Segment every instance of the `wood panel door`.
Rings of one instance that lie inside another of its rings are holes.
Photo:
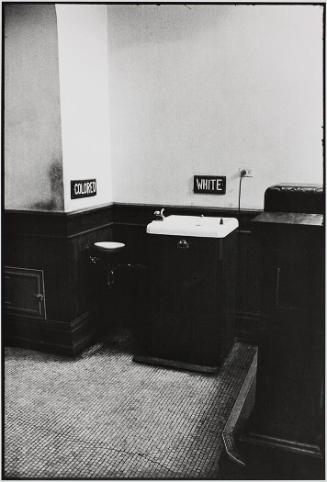
[[[30,269],[6,266],[4,270],[4,304],[6,312],[12,314],[14,313],[35,318],[46,319],[46,315],[45,296],[43,271]]]
[[[264,284],[263,311],[267,324],[266,332],[259,346],[258,361],[257,406],[257,426],[263,428],[269,436],[295,440],[302,443],[316,444],[321,432],[318,426],[321,422],[322,407],[321,402],[323,359],[322,332],[321,328],[323,299],[318,297],[323,285],[322,267],[323,257],[323,242],[314,239],[315,235],[312,229],[304,227],[281,228],[277,226],[266,231],[263,237],[264,245]]]
[[[201,239],[188,237],[168,236],[149,236],[148,241],[150,261],[150,332],[149,347],[151,355],[190,363],[211,365],[216,363],[219,358],[219,325],[218,308],[219,304],[217,286],[220,282],[217,278],[218,244],[216,240]]]

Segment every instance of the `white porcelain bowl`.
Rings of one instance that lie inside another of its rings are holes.
[[[95,248],[99,250],[100,251],[110,253],[114,253],[119,251],[125,247],[125,244],[120,242],[108,241],[103,241],[101,242],[95,242],[94,244]]]
[[[198,237],[221,238],[225,237],[237,228],[239,224],[237,218],[219,217],[191,216],[176,215],[166,216],[163,220],[155,220],[147,225],[147,233],[152,234],[188,236]]]

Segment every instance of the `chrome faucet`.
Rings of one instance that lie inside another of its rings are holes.
[[[156,221],[157,220],[163,221],[165,217],[164,214],[165,208],[162,208],[160,211],[158,210],[154,212],[154,216],[156,217]]]

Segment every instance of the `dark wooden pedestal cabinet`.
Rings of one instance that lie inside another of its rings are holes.
[[[274,212],[264,212],[254,220],[254,231],[260,240],[263,248],[262,309],[265,332],[259,344],[256,403],[254,412],[250,422],[247,435],[243,438],[243,449],[249,453],[249,463],[262,454],[266,461],[261,467],[258,473],[251,473],[253,478],[266,478],[266,474],[262,467],[266,464],[266,470],[272,470],[271,478],[299,478],[319,478],[323,473],[324,408],[323,403],[324,383],[324,235],[323,218],[321,214],[310,214]],[[285,454],[293,455],[294,469]],[[288,471],[283,472],[282,459],[288,466]],[[268,468],[270,459],[275,467]],[[282,454],[280,458],[276,457],[278,450]]]
[[[151,358],[161,363],[179,367],[211,372],[217,370],[223,358],[232,345],[235,312],[236,250],[237,233],[233,232],[224,239],[184,237],[182,242],[178,236],[147,235],[149,275],[149,292],[146,328],[140,338],[139,353],[135,357],[136,361],[151,362]],[[187,243],[187,249],[181,249],[181,242]]]

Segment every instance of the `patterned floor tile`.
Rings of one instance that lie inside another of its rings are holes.
[[[239,343],[235,344],[219,373],[214,376],[167,369],[133,363],[131,354],[127,350],[119,351],[119,343],[112,347],[110,343],[90,350],[82,356],[75,360],[18,348],[7,348],[5,355],[5,429],[4,433],[5,477],[18,479],[22,478],[133,479],[200,479],[217,477],[219,460],[222,449],[221,433],[254,354],[253,347]]]

